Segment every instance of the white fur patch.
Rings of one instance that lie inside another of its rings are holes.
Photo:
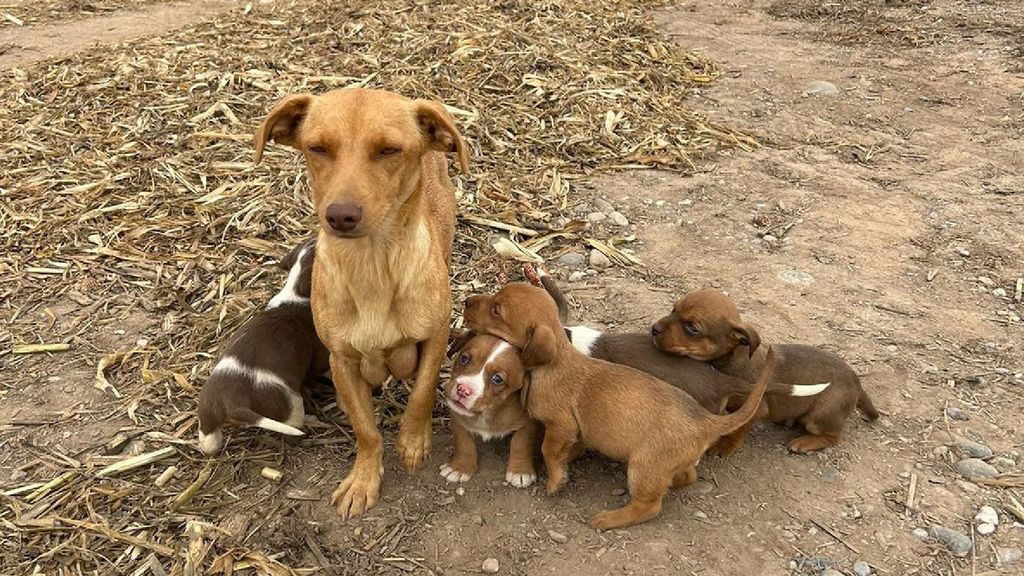
[[[221,430],[217,430],[209,434],[203,434],[200,430],[199,437],[199,448],[204,454],[211,455],[218,453],[223,448],[223,434]]]
[[[825,383],[812,385],[793,385],[792,388],[791,396],[800,397],[817,395],[822,392],[830,386],[830,381]]]
[[[304,257],[310,248],[308,246],[300,251],[294,263],[289,271],[285,285],[269,302],[266,309],[272,309],[287,303],[301,304],[305,304],[309,302],[309,298],[301,296],[295,291],[295,287],[300,277],[303,265]]]
[[[246,366],[232,356],[224,356],[213,368],[213,373],[223,372],[239,374],[250,380],[255,384],[259,386],[278,386],[283,388],[290,393],[293,393],[291,389],[283,379],[271,371],[262,368]]]
[[[482,396],[487,384],[485,380],[485,376],[488,366],[499,357],[502,353],[512,348],[506,341],[500,341],[491,352],[478,373],[471,375],[460,375],[456,380],[456,391],[459,386],[466,386],[470,388],[471,392],[466,398],[460,398],[460,402],[468,409],[472,409],[476,401]]]
[[[457,483],[464,483],[471,479],[472,474],[467,474],[453,469],[448,464],[440,465],[440,475],[445,478],[448,482]]]
[[[569,331],[571,341],[575,349],[588,356],[591,356],[591,351],[596,340],[602,336],[603,332],[584,326],[574,326],[565,328]]]
[[[537,478],[536,474],[518,474],[507,472],[505,478],[508,483],[514,487],[519,488],[525,488],[530,486],[536,482]]]

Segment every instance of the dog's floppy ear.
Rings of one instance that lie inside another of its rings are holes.
[[[748,357],[752,357],[754,353],[760,345],[761,340],[758,333],[750,324],[744,323],[734,325],[730,335],[739,345],[743,345],[748,347]]]
[[[452,333],[446,355],[450,359],[452,358],[462,350],[469,341],[477,335],[473,330],[464,330],[460,333]]]
[[[549,327],[543,325],[539,325],[530,329],[528,336],[528,340],[522,349],[521,356],[524,367],[528,370],[549,364],[555,360],[557,349],[555,335]]]
[[[299,128],[315,96],[304,93],[290,95],[277,104],[257,130],[254,137],[255,155],[254,164],[260,164],[266,143],[272,140],[280,144],[297,147],[297,137]]]
[[[428,100],[415,100],[413,105],[421,129],[431,149],[446,152],[457,152],[460,169],[462,173],[468,173],[468,153],[466,145],[452,118],[443,105],[439,102]]]

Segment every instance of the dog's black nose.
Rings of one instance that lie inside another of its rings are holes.
[[[651,327],[651,332],[652,336],[657,336],[661,335],[664,331],[664,327],[661,322],[657,322]]]
[[[361,220],[362,216],[362,208],[352,203],[333,203],[326,208],[326,219],[331,228],[336,231],[346,233],[351,232],[357,227]]]

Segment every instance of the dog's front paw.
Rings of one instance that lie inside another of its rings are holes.
[[[558,492],[567,482],[567,476],[564,472],[558,471],[553,473],[549,471],[549,476],[546,485],[546,492],[548,495],[552,495]]]
[[[517,473],[509,471],[506,474],[505,478],[508,483],[514,487],[519,488],[526,488],[534,484],[537,480],[537,476],[534,472],[522,473]]]
[[[603,531],[618,527],[621,523],[616,510],[606,510],[596,514],[589,520],[588,525],[593,529],[599,531]]]
[[[734,453],[739,447],[741,443],[734,441],[728,437],[722,437],[706,451],[709,456],[727,457]]]
[[[458,469],[456,464],[454,467],[451,463],[440,466],[440,475],[449,482],[456,483],[463,483],[469,481],[472,477],[475,471],[471,470],[465,471]]]
[[[429,455],[431,447],[431,432],[429,424],[423,430],[411,430],[405,426],[401,427],[396,444],[396,448],[400,456],[403,467],[410,472],[419,469]]]
[[[358,461],[349,474],[339,485],[332,496],[331,503],[336,506],[337,514],[344,520],[360,515],[374,506],[378,502],[380,490],[382,471],[371,464],[360,465]]]

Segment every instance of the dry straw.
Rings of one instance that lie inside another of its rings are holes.
[[[63,413],[22,413],[0,430],[0,468],[16,472],[0,489],[0,565],[14,572],[197,574],[253,566],[268,573],[290,574],[331,561],[337,571],[366,574],[421,569],[420,560],[402,550],[418,519],[403,514],[353,551],[318,545],[308,533],[291,531],[256,551],[260,539],[242,527],[220,525],[240,507],[263,522],[295,501],[285,497],[296,451],[263,434],[236,434],[225,456],[206,462],[194,448],[196,392],[224,338],[262,304],[281,278],[274,261],[314,228],[301,163],[292,151],[273,146],[262,166],[252,168],[252,132],[270,106],[288,93],[354,86],[384,87],[410,96],[440,99],[448,104],[474,152],[471,174],[458,179],[461,215],[453,274],[457,300],[472,290],[492,287],[513,269],[503,255],[549,259],[571,247],[595,247],[624,267],[637,263],[622,240],[573,220],[581,186],[595,170],[653,167],[690,172],[721,146],[755,146],[750,137],[714,124],[687,108],[687,92],[719,75],[712,63],[663,39],[644,12],[652,3],[600,0],[556,2],[467,0],[456,2],[280,2],[251,6],[189,29],[2,73],[0,80],[0,309],[9,331],[0,332],[0,359],[11,398],[47,393],[47,377],[56,375],[107,401],[61,403]],[[336,406],[328,405],[301,449],[339,463],[352,452],[351,436]],[[52,439],[62,430],[98,424],[108,432],[97,445],[63,449]],[[392,385],[382,396],[385,426],[392,427],[406,391]],[[309,482],[314,493],[329,493],[337,477],[316,474]],[[285,476],[281,484],[259,477],[264,467]]]

